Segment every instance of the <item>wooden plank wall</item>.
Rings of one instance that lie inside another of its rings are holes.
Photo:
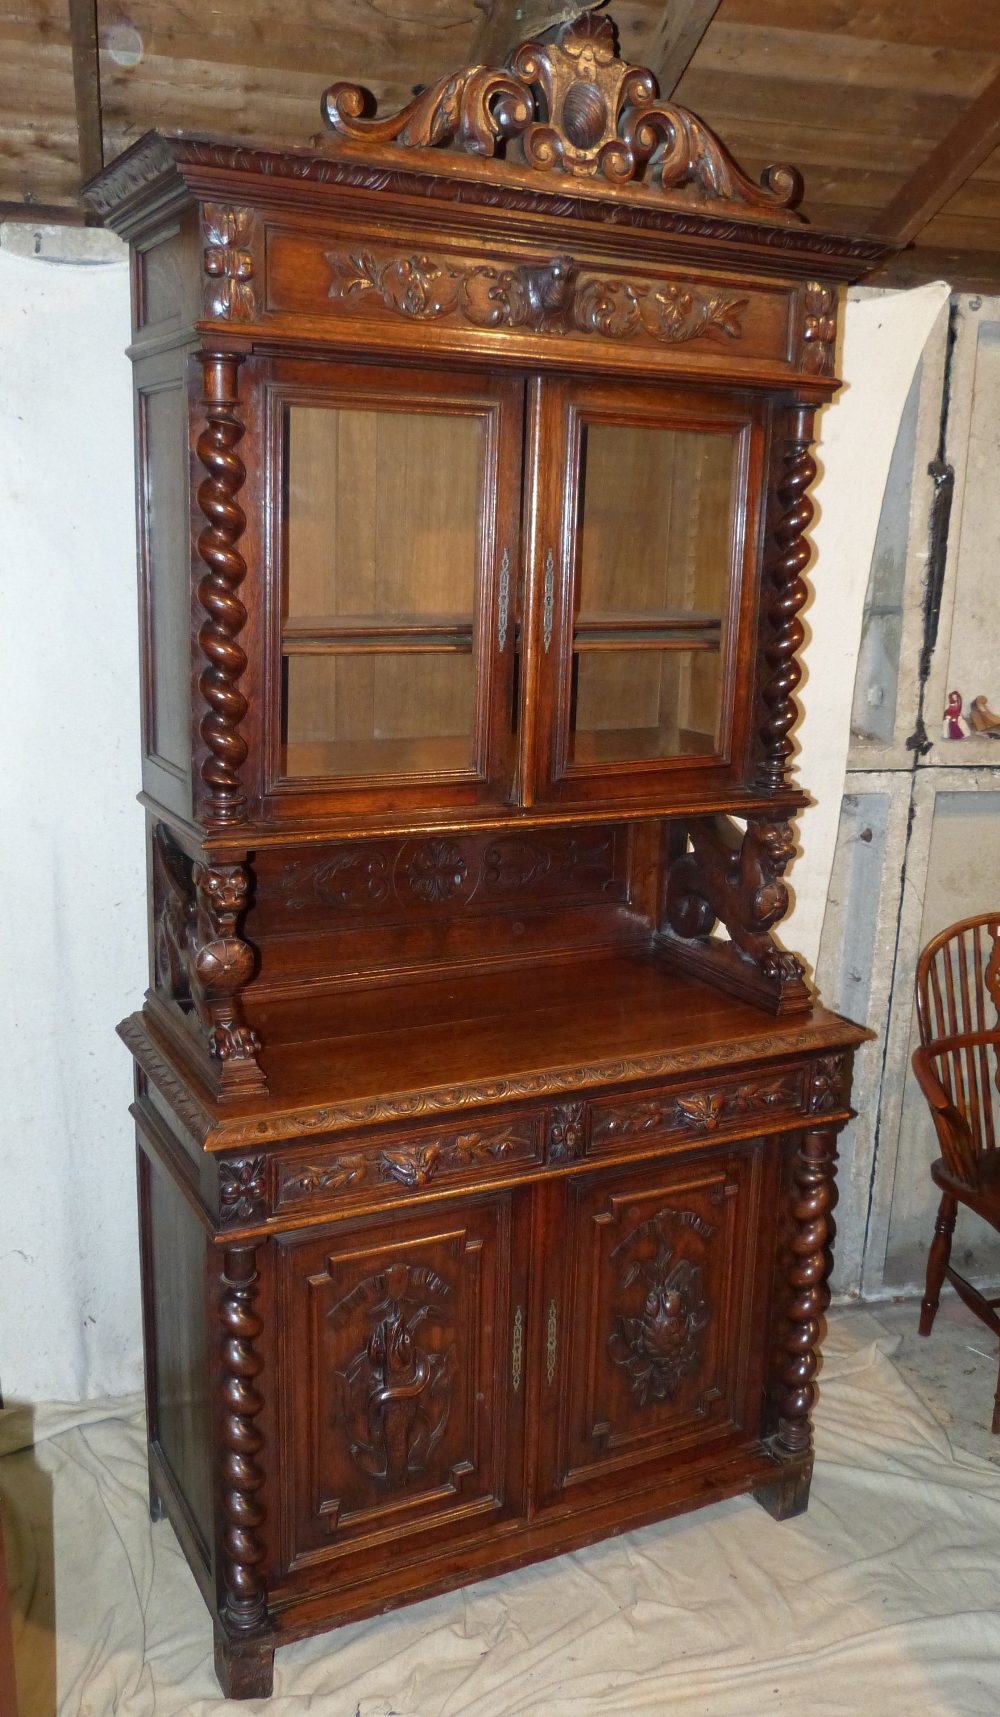
[[[676,98],[703,115],[750,170],[779,159],[799,165],[807,184],[805,211],[816,224],[866,230],[1000,70],[1000,7],[974,0],[912,0],[812,0],[722,0],[676,90]],[[318,99],[325,84],[341,76],[366,82],[389,108],[404,103],[416,83],[426,83],[468,60],[484,17],[474,0],[305,0],[282,6],[275,0],[127,0],[98,0],[101,88],[108,160],[152,125],[302,144],[319,128]],[[9,0],[0,17],[0,204],[74,207],[79,177],[68,0]],[[963,256],[968,269],[993,267],[1000,286],[1000,151],[995,151],[931,221],[901,266],[912,278],[926,277],[943,258]],[[664,39],[664,0],[611,0],[626,53],[639,64],[654,58]]]

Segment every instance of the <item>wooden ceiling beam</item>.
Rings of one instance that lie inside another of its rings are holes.
[[[662,97],[666,99],[672,96],[704,37],[719,7],[720,0],[667,0],[655,29],[647,56],[649,67],[657,77]]]
[[[579,15],[583,11],[591,9],[583,0],[474,0],[483,15],[471,46],[470,63],[497,66],[504,64],[510,50],[521,42],[538,36],[544,31]]]
[[[103,132],[101,102],[97,0],[68,0],[71,36],[73,73],[78,137],[78,153],[81,185],[100,172],[104,164]]]
[[[1000,142],[1000,75],[999,71],[925,161],[904,183],[885,209],[875,219],[870,228],[872,234],[898,246],[908,245],[962,186]]]

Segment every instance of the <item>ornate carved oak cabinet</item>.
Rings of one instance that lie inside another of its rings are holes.
[[[835,1145],[858,1028],[813,1005],[799,962],[773,940],[802,792],[788,782],[814,410],[835,392],[836,286],[879,258],[877,245],[811,232],[792,211],[796,175],[775,168],[755,187],[696,117],[658,101],[651,76],[622,62],[610,20],[591,13],[493,70],[476,66],[422,93],[400,116],[368,120],[357,88],[328,90],[323,137],[296,154],[151,134],[89,188],[91,205],[132,243],[151,980],[144,1008],[120,1028],[135,1061],[153,1509],[169,1513],[215,1618],[220,1678],[231,1693],[267,1693],[276,1644],[724,1496],[750,1491],[779,1518],[805,1507],[812,1467],[810,1414],[830,1243]]]

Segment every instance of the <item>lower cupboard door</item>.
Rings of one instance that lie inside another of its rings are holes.
[[[756,1140],[693,1159],[611,1170],[565,1182],[552,1215],[561,1238],[558,1257],[547,1271],[542,1317],[540,1502],[544,1505],[599,1501],[613,1493],[658,1485],[700,1461],[712,1461],[753,1441],[760,1419],[772,1239],[769,1219],[761,1229],[770,1160],[764,1141]]]
[[[281,1268],[284,1341],[280,1443],[284,1456],[277,1488],[282,1499],[281,1561],[287,1573],[348,1552],[351,1575],[390,1568],[393,1561],[486,1529],[522,1506],[523,1447],[520,1343],[524,1336],[525,1227],[515,1193],[406,1214],[365,1220],[284,1242]]]

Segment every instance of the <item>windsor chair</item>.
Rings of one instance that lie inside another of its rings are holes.
[[[999,1298],[989,1299],[949,1264],[959,1203],[968,1207],[1000,1231],[1000,911],[955,922],[932,940],[920,955],[915,983],[920,1044],[913,1054],[913,1069],[930,1107],[942,1154],[931,1166],[931,1174],[942,1195],[929,1254],[919,1334],[930,1335],[946,1278],[971,1310],[1000,1338]],[[999,1376],[991,1430],[1000,1433],[1000,1380]]]

